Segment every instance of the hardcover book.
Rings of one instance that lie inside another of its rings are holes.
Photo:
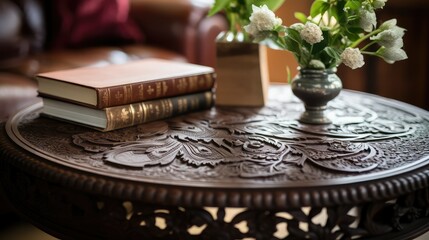
[[[112,65],[101,67],[90,67],[78,68],[38,74],[36,77],[39,85],[39,95],[43,97],[53,98],[86,106],[99,109],[150,100],[187,94],[205,91],[212,89],[215,82],[216,76],[213,68],[195,64],[151,58],[117,65]]]
[[[167,98],[152,100],[143,102],[110,107],[101,109],[96,109],[80,105],[48,98],[43,98],[43,104],[42,115],[72,122],[91,127],[103,131],[108,131],[166,118],[175,116],[186,113],[210,108],[214,102],[212,91],[206,91],[197,93]]]

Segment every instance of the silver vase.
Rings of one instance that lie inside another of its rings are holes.
[[[296,77],[292,80],[291,85],[292,92],[301,100],[302,100],[305,106],[305,112],[303,112],[299,119],[300,122],[311,124],[329,124],[333,122],[328,116],[326,111],[328,102],[337,97],[342,89],[342,84],[341,80],[336,73],[336,67],[331,69],[322,70],[312,69],[299,69],[299,72]]]

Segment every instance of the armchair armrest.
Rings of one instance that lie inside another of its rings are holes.
[[[220,15],[207,17],[207,13],[211,5],[212,1],[206,0],[130,0],[130,16],[142,30],[145,36],[146,43],[175,51],[185,56],[189,62],[211,66],[215,66],[215,37],[222,31],[227,30],[227,23],[225,18]]]

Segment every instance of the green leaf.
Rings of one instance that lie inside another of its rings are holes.
[[[287,50],[297,54],[300,54],[301,50],[301,46],[300,43],[294,40],[288,36],[285,36],[284,38],[286,51]]]
[[[291,28],[287,28],[285,29],[286,37],[287,37],[291,39],[299,44],[303,43],[302,42],[302,40],[300,34],[297,30]]]
[[[275,11],[283,4],[285,0],[253,0],[253,4],[257,6],[267,5],[267,6],[270,10]]]
[[[338,1],[336,7],[334,8],[330,8],[330,12],[337,20],[340,25],[344,25],[347,23],[348,19],[347,20],[347,15],[344,11],[345,1]]]
[[[226,6],[229,4],[231,0],[215,0],[215,1],[210,10],[208,14],[208,16],[212,16],[221,11],[221,10],[225,10]]]
[[[354,11],[360,9],[362,5],[361,2],[362,1],[354,0],[351,0],[347,1],[347,2],[344,7],[346,8],[344,9],[349,9]]]
[[[340,57],[339,53],[333,48],[331,47],[327,47],[322,51],[321,56],[322,63],[323,61],[325,65],[328,68],[336,67],[339,63],[340,61]]]
[[[330,41],[330,35],[328,30],[324,30],[322,31],[323,35],[323,40],[320,42],[313,45],[313,49],[312,52],[313,54],[317,54],[323,50],[327,47]]]
[[[316,15],[322,14],[328,10],[330,5],[326,1],[322,0],[318,0],[314,1],[310,9],[310,16],[313,17],[318,16]]]
[[[347,29],[347,31],[345,33],[347,37],[350,41],[355,41],[360,38],[360,35],[358,33],[354,33],[357,32],[362,31],[359,29],[358,28],[355,32],[349,31],[354,29]]]
[[[326,47],[323,51],[329,56],[333,58],[339,58],[340,56],[334,48],[330,47]]]
[[[302,23],[306,23],[307,21],[307,17],[304,13],[300,12],[295,12],[294,14],[295,18],[302,22]]]
[[[337,20],[339,19],[338,12],[336,8],[334,7],[328,9],[328,14],[333,17]]]

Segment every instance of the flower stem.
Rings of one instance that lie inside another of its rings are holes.
[[[378,54],[374,52],[362,51],[360,52],[363,54],[374,56],[380,56]]]
[[[377,42],[373,41],[367,44],[367,45],[360,49],[362,51],[364,51],[369,47],[376,43]]]
[[[354,48],[360,44],[362,42],[370,37],[383,31],[384,30],[378,29],[375,30],[365,35],[358,39],[349,46],[349,47]]]

